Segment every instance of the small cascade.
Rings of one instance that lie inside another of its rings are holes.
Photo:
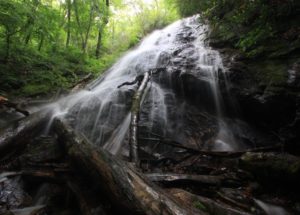
[[[242,146],[237,144],[234,136],[231,130],[227,124],[223,119],[225,113],[223,112],[224,107],[219,85],[219,72],[226,73],[226,71],[223,65],[221,57],[219,53],[215,50],[210,49],[209,47],[205,46],[205,34],[201,34],[195,41],[194,44],[198,48],[198,52],[199,56],[197,63],[197,68],[200,73],[198,77],[203,80],[209,83],[210,90],[211,90],[214,101],[216,113],[218,120],[218,125],[219,129],[216,138],[212,147],[210,146],[211,150],[218,151],[232,151],[237,150],[242,148]],[[226,74],[222,74],[225,76],[226,78]]]
[[[243,147],[241,143],[237,143],[235,136],[226,122],[222,99],[219,86],[219,74],[225,72],[219,53],[206,46],[204,42],[208,27],[199,23],[199,15],[176,22],[161,30],[155,31],[143,40],[137,48],[130,51],[126,54],[110,69],[100,78],[89,85],[87,89],[57,101],[54,115],[63,115],[73,127],[93,143],[105,148],[114,154],[120,153],[127,144],[128,131],[130,123],[130,110],[132,102],[132,97],[138,85],[127,85],[117,88],[121,84],[132,81],[139,75],[156,68],[161,68],[165,69],[158,74],[154,75],[147,87],[142,103],[139,126],[142,137],[166,138],[196,147],[219,151],[228,151],[237,150]],[[197,100],[199,105],[189,104],[192,100]]]
[[[284,208],[270,204],[257,199],[255,199],[256,204],[261,208],[262,208],[264,212],[268,215],[289,215],[289,214]]]

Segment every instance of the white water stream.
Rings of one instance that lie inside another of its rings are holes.
[[[220,71],[225,71],[222,64],[222,60],[218,52],[207,47],[204,42],[207,26],[203,25],[198,22],[199,17],[193,17],[178,21],[161,30],[155,31],[143,40],[137,48],[128,52],[110,69],[106,73],[103,77],[90,84],[89,90],[83,90],[60,100],[54,105],[54,117],[64,115],[74,127],[88,138],[93,143],[108,149],[111,153],[116,154],[120,151],[127,134],[130,123],[130,113],[131,101],[136,85],[129,86],[125,86],[119,89],[117,86],[125,82],[134,80],[136,76],[158,67],[165,67],[165,73],[172,74],[172,60],[168,59],[178,47],[188,44],[193,49],[182,49],[179,55],[182,59],[192,58],[196,65],[196,69],[189,71],[182,68],[182,72],[191,72],[198,78],[208,83],[209,87],[207,96],[210,96],[214,104],[212,109],[216,109],[216,116],[218,119],[219,130],[211,149],[220,151],[224,150],[228,151],[238,149],[233,136],[225,122],[222,119],[223,114],[218,82],[218,75]],[[178,102],[175,94],[172,89],[168,89],[162,86],[165,80],[153,81],[148,85],[147,93],[144,99],[146,109],[142,109],[141,120],[140,125],[147,127],[148,131],[164,136],[167,134],[171,137],[182,136],[183,130],[174,129],[175,125],[181,123],[179,118],[174,118],[177,107],[170,107]],[[169,109],[173,109],[173,116],[170,116]]]

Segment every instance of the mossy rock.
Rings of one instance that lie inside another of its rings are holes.
[[[249,63],[249,68],[258,83],[264,84],[268,86],[281,86],[286,84],[287,83],[288,75],[287,70],[288,72],[288,63],[284,62],[281,61],[283,60],[264,60],[266,61],[254,62],[250,64]]]
[[[209,44],[214,47],[219,48],[229,47],[233,47],[233,45],[237,40],[236,34],[231,30],[231,26],[230,26],[224,22],[219,22],[213,26],[209,34]]]
[[[274,153],[270,152],[266,153],[254,153],[250,152],[243,155],[240,160],[240,167],[252,173],[256,178],[259,181],[272,186],[275,184],[281,186],[288,186],[286,187],[292,186],[295,188],[300,189],[299,181],[300,179],[300,158],[286,153]]]

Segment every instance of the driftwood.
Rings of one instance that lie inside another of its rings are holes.
[[[50,109],[46,109],[33,114],[27,117],[16,122],[15,122],[5,129],[0,131],[0,158],[3,158],[8,155],[12,152],[20,149],[20,147],[25,146],[30,138],[33,137],[40,132],[41,132],[44,127],[45,124],[50,121],[49,120],[51,116],[52,111]]]
[[[190,209],[178,204],[173,198],[147,179],[140,173],[134,169],[132,165],[128,164],[113,156],[105,150],[98,148],[90,143],[72,129],[69,125],[58,119],[56,119],[54,123],[54,128],[58,136],[60,142],[64,144],[72,161],[83,171],[90,176],[95,179],[109,197],[112,203],[122,209],[122,215],[126,211],[130,214],[140,214],[155,215],[159,214],[170,215],[201,214],[202,213],[196,213]]]

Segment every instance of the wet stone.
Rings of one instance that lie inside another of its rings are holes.
[[[6,180],[0,183],[0,214],[3,212],[7,211],[7,209],[12,209],[20,207],[24,207],[28,206],[32,203],[32,199],[24,190],[24,186],[20,176],[9,179]]]

